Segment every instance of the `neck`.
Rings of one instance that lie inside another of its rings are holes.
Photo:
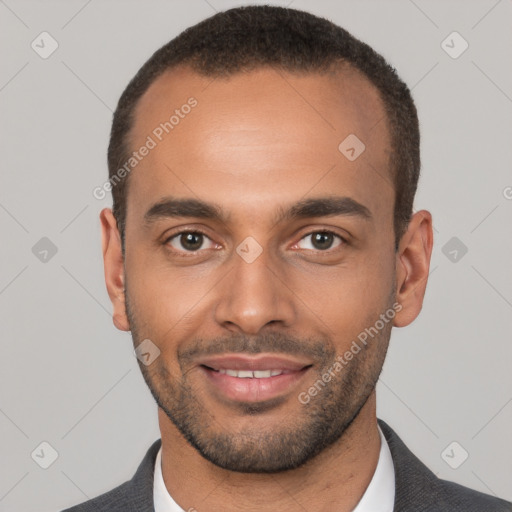
[[[187,442],[162,410],[158,410],[162,442],[162,472],[167,491],[185,511],[236,512],[257,511],[263,512],[279,510],[283,512],[294,511],[298,508],[314,512],[336,511],[343,512],[353,510],[369,485],[378,463],[380,447],[380,439],[377,426],[375,395],[374,391],[356,418],[338,441],[298,469],[272,474],[249,474],[232,472],[218,467],[205,459]]]

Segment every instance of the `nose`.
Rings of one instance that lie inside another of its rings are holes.
[[[286,279],[282,266],[277,263],[272,264],[264,251],[253,261],[247,261],[237,254],[233,254],[233,268],[223,281],[221,286],[217,288],[218,298],[215,309],[215,319],[218,324],[232,331],[236,331],[254,335],[258,333],[267,325],[287,327],[292,326],[296,318],[296,312],[295,297],[292,290],[286,284]]]

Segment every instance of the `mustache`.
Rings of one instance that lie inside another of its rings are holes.
[[[325,362],[335,357],[335,351],[330,338],[299,338],[282,333],[272,332],[267,332],[256,336],[250,336],[239,334],[227,337],[218,337],[207,340],[202,338],[195,340],[185,348],[178,350],[178,359],[183,363],[192,362],[203,357],[231,353],[241,354],[278,353],[293,356],[302,356],[312,360]]]

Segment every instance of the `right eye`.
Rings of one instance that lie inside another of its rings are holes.
[[[180,252],[194,252],[203,249],[211,249],[215,247],[215,243],[203,233],[198,231],[184,231],[173,235],[166,240],[165,244]]]

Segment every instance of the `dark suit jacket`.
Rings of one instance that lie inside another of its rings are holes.
[[[380,419],[379,424],[388,442],[394,463],[396,484],[394,512],[512,512],[512,503],[486,495],[454,483],[438,479],[404,444],[394,431]],[[106,493],[80,505],[67,509],[62,512],[154,512],[153,501],[153,479],[155,459],[161,444],[160,438],[151,446],[132,479]]]

